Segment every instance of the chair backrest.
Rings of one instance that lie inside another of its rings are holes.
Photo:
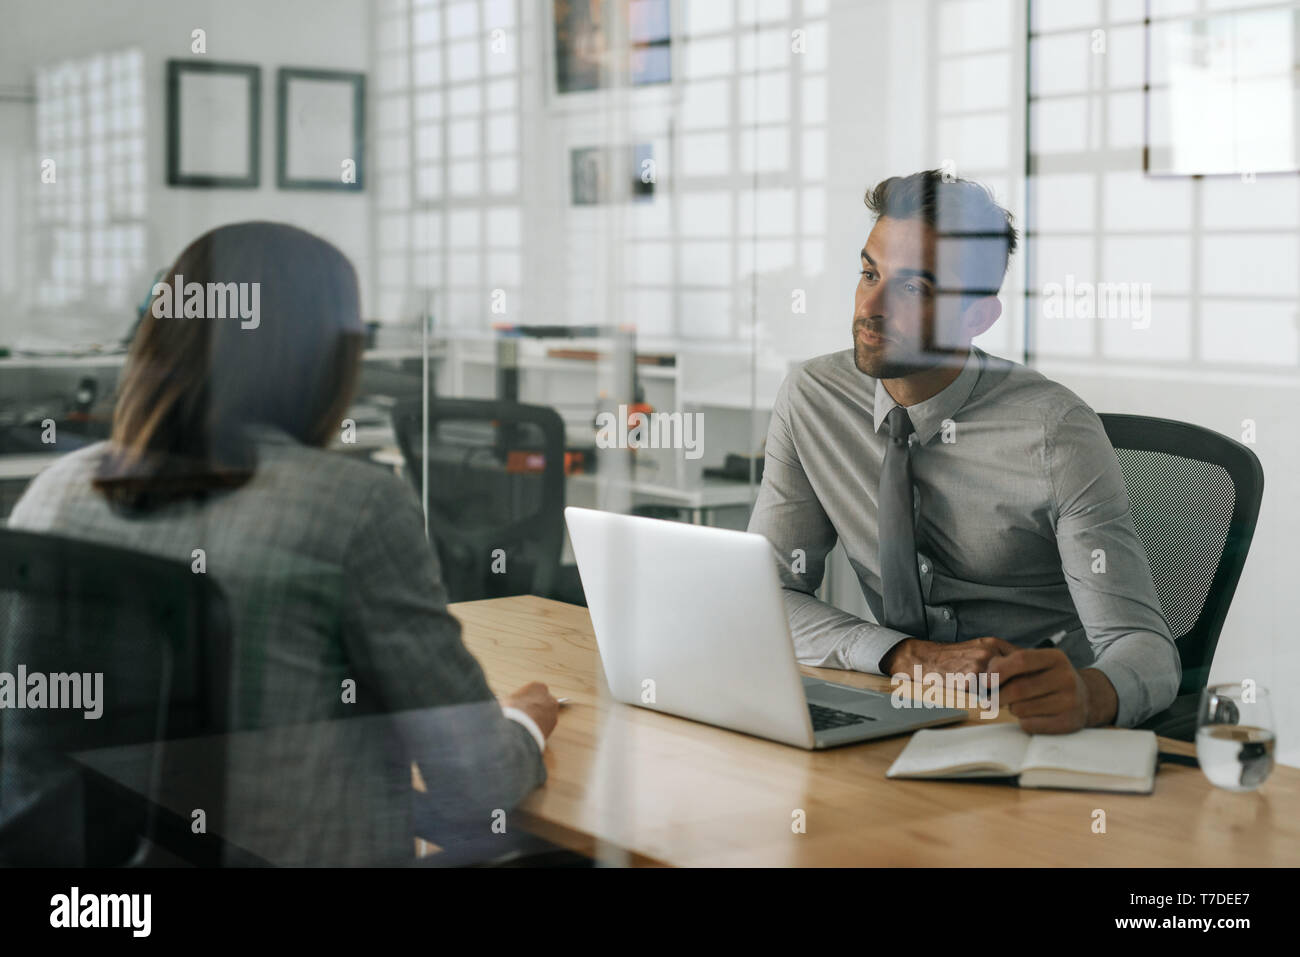
[[[187,563],[81,540],[0,528],[0,671],[14,677],[16,694],[28,692],[17,679],[24,674],[30,689],[46,681],[45,707],[0,708],[0,864],[111,866],[143,862],[150,847],[163,846],[196,864],[221,864],[221,824],[225,806],[225,760],[221,745],[228,727],[232,667],[230,617],[223,591],[208,575],[194,574]],[[216,735],[213,761],[202,769],[205,782],[193,782],[194,768],[185,769],[191,791],[197,783],[207,800],[204,809],[213,839],[192,835],[187,821],[174,820],[160,809],[159,794],[183,774],[169,759],[168,740],[199,735]],[[87,770],[73,754],[152,743],[153,763],[148,794],[126,795]],[[79,707],[49,707],[72,702]]]
[[[1147,552],[1156,589],[1167,622],[1178,647],[1183,670],[1180,694],[1200,691],[1206,684],[1220,633],[1253,538],[1263,491],[1263,472],[1257,456],[1245,445],[1209,429],[1168,419],[1119,414],[1099,414],[1120,463],[1137,532]]]
[[[430,397],[428,409],[428,486],[425,504],[430,533],[440,558],[449,602],[517,594],[549,595],[553,590],[564,540],[564,422],[554,409],[508,401]],[[421,400],[399,402],[393,409],[393,426],[411,480],[419,494],[423,480],[425,437]]]

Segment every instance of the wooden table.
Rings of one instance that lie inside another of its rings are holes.
[[[504,695],[530,680],[544,681],[555,695],[571,697],[545,752],[549,781],[511,815],[522,827],[559,844],[612,863],[700,866],[909,866],[1247,866],[1300,864],[1300,770],[1279,766],[1259,791],[1237,794],[1216,789],[1194,768],[1162,764],[1152,796],[1022,789],[970,782],[888,780],[884,774],[908,740],[903,736],[814,753],[614,702],[608,697],[587,609],[530,596],[453,604],[450,609],[464,625],[464,642],[481,663],[495,693]],[[803,667],[804,673],[838,682],[889,691],[887,678],[850,672]],[[1160,738],[1160,750],[1194,755],[1192,744]],[[1105,811],[1105,833],[1094,833],[1094,810]],[[803,812],[807,832],[794,832],[797,812]],[[997,720],[1015,720],[1006,710]]]

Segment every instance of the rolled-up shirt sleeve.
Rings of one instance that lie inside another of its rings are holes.
[[[1136,532],[1120,466],[1098,416],[1082,404],[1069,409],[1057,422],[1046,424],[1046,461],[1054,499],[1054,523],[1064,576],[1080,621],[1085,629],[1095,657],[1093,667],[1105,674],[1117,692],[1118,704],[1115,725],[1132,728],[1170,705],[1176,697],[1181,680],[1181,662],[1157,597],[1146,551]]]
[[[792,436],[789,413],[790,391],[800,371],[795,372],[782,384],[775,401],[765,448],[763,478],[747,530],[764,535],[773,546],[786,609],[798,660],[807,665],[881,673],[880,660],[895,644],[909,636],[840,610],[814,597],[823,577],[826,557],[837,542],[837,533],[802,467]]]

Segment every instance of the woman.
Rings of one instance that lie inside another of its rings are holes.
[[[345,257],[327,242],[288,225],[250,221],[217,228],[191,243],[159,285],[130,349],[109,440],[63,456],[32,483],[12,512],[10,527],[102,542],[170,557],[216,578],[230,603],[235,660],[227,774],[226,839],[276,864],[351,864],[408,859],[414,850],[410,761],[417,761],[427,788],[424,808],[446,832],[431,836],[441,844],[491,833],[494,812],[512,806],[546,779],[541,754],[559,705],[537,682],[497,704],[446,606],[439,570],[413,490],[385,470],[323,450],[338,431],[357,384],[363,337],[355,272]]]

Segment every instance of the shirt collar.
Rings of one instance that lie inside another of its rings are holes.
[[[977,347],[972,345],[959,375],[939,393],[926,400],[905,409],[912,423],[918,444],[924,445],[939,431],[945,420],[950,419],[957,413],[972,393],[981,371],[983,352]],[[874,410],[874,429],[878,434],[887,415],[897,404],[885,388],[882,380],[876,379]]]

